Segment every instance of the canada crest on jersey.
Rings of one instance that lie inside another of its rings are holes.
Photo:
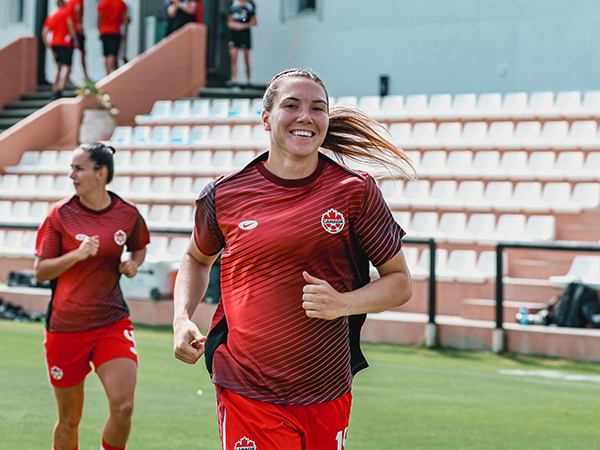
[[[235,445],[234,450],[257,450],[257,448],[255,442],[251,440],[246,437],[244,437],[238,441]]]
[[[125,245],[127,237],[126,233],[123,230],[119,229],[114,235],[114,239],[116,244],[120,246],[121,246]]]
[[[328,232],[332,234],[336,234],[343,230],[345,223],[345,219],[343,215],[336,210],[332,208],[322,215],[321,222],[324,229]]]

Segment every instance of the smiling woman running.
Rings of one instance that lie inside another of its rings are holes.
[[[350,415],[352,377],[367,364],[359,347],[360,329],[368,312],[383,311],[406,303],[412,295],[411,278],[401,249],[404,232],[396,223],[372,177],[333,161],[318,149],[323,148],[336,156],[380,163],[403,172],[409,160],[376,123],[358,111],[344,108],[328,108],[328,94],[322,81],[311,72],[295,69],[278,74],[268,85],[263,100],[262,125],[270,134],[270,149],[243,169],[221,176],[203,190],[196,202],[195,227],[190,244],[182,260],[175,288],[175,357],[189,364],[195,363],[203,353],[216,388],[219,425],[224,449],[244,448],[265,450],[288,449],[343,449]],[[221,251],[222,296],[206,339],[190,319],[207,287],[210,267]],[[369,260],[377,268],[380,278],[370,283]]]
[[[119,284],[121,274],[131,278],[136,275],[145,257],[149,234],[146,224],[136,208],[105,189],[113,176],[113,148],[99,143],[81,145],[73,152],[70,177],[77,193],[53,205],[45,221],[39,228],[35,252],[34,275],[38,281],[52,280],[52,295],[46,319],[45,352],[50,382],[53,387],[58,407],[58,420],[54,429],[53,446],[54,450],[70,450],[78,448],[78,429],[82,414],[84,399],[84,381],[93,364],[107,394],[110,414],[102,434],[102,450],[124,449],[129,434],[137,373],[137,355],[132,324]],[[121,262],[121,258],[125,245],[131,253],[131,259]]]

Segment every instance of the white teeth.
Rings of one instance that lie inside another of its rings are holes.
[[[313,133],[306,131],[293,131],[292,134],[297,136],[301,136],[312,137]]]

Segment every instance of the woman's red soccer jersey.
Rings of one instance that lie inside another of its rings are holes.
[[[74,265],[57,278],[48,310],[46,325],[49,332],[71,332],[91,330],[112,323],[130,315],[119,285],[120,274],[118,268],[125,245],[130,252],[142,249],[149,243],[149,233],[145,223],[136,207],[110,192],[113,202],[103,211],[94,211],[83,206],[77,196],[61,200],[53,205],[47,217],[38,230],[35,255],[44,258],[53,258],[77,249],[86,236],[99,236],[100,246],[96,255]]]
[[[214,383],[249,398],[272,403],[309,404],[329,401],[350,392],[352,374],[367,365],[359,349],[359,331],[365,316],[342,317],[332,321],[308,318],[302,307],[303,271],[328,282],[339,292],[349,292],[369,283],[369,260],[376,266],[386,262],[400,251],[404,232],[394,220],[374,180],[366,173],[353,171],[322,155],[317,169],[313,175],[301,180],[286,180],[276,177],[264,168],[265,153],[241,171],[222,176],[205,188],[196,202],[195,242],[202,253],[212,256],[221,250],[221,279],[222,297],[214,317],[207,343],[206,361]]]

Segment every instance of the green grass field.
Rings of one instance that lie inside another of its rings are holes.
[[[600,449],[600,364],[586,363],[543,358],[418,348],[387,345],[364,345],[371,367],[355,376],[354,401],[346,450],[431,449]],[[173,358],[170,328],[137,326],[136,335],[140,359],[140,367],[133,427],[128,450],[175,449],[195,449],[218,450],[220,446],[216,421],[214,390],[202,361],[196,366],[187,366]],[[42,343],[44,330],[41,324],[0,321],[0,450],[43,450],[51,448],[51,435],[56,416],[53,394],[46,377]],[[86,403],[80,433],[80,450],[98,450],[101,429],[107,416],[106,399],[96,375],[92,374],[86,380]]]

